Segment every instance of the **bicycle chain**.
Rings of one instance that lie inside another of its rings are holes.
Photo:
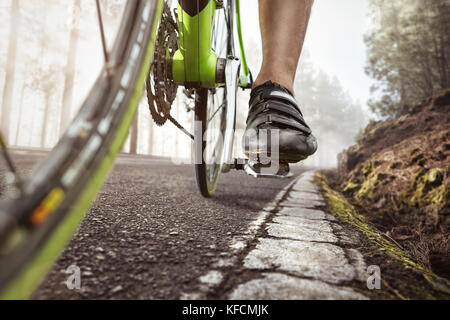
[[[178,49],[178,28],[173,16],[167,3],[165,3],[163,12],[158,31],[153,60],[149,74],[146,80],[147,97],[150,111],[152,118],[156,125],[163,126],[167,121],[171,119],[170,115],[171,107],[176,97],[178,85],[169,76],[169,70],[167,62],[167,57],[173,58],[173,56]]]

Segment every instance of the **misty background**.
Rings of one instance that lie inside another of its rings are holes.
[[[103,64],[103,59],[94,1],[82,0],[0,0],[0,81],[1,129],[11,146],[51,149],[55,145],[79,107],[95,80]],[[338,153],[354,143],[358,133],[374,115],[367,104],[374,81],[365,74],[368,51],[363,37],[374,26],[370,14],[370,4],[368,0],[318,0],[315,4],[295,84],[296,94],[306,118],[319,142],[319,149],[316,155],[304,162],[309,165],[324,166],[335,166]],[[161,128],[152,123],[144,95],[135,122],[123,151],[132,153],[181,158],[190,158],[192,142],[170,123]],[[253,75],[257,76],[262,59],[257,6],[257,0],[241,1],[242,8],[243,30],[247,56]],[[101,0],[108,43],[112,44],[121,16],[124,0]],[[193,114],[186,111],[186,99],[180,97],[173,105],[172,114],[185,128],[192,129]],[[237,129],[244,130],[248,106],[249,92],[239,90]],[[240,142],[240,137],[236,143],[238,157]]]

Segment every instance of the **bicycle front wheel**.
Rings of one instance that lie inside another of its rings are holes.
[[[103,182],[116,156],[121,149],[126,138],[141,96],[153,55],[156,32],[164,1],[136,0],[126,2],[121,24],[113,47],[109,55],[109,64],[105,66],[77,115],[61,140],[38,168],[23,184],[22,192],[0,202],[0,297],[4,299],[23,299],[29,297],[72,236]]]
[[[226,87],[221,87],[217,88],[209,89],[204,88],[196,91],[195,106],[195,115],[196,127],[195,134],[202,143],[195,146],[195,167],[197,182],[201,194],[205,197],[211,197],[215,192],[221,170],[222,153],[223,153],[225,132],[227,127],[227,117],[226,117],[228,106],[231,101],[227,101],[227,91]],[[234,56],[233,33],[233,29],[234,5],[232,0],[224,1],[223,8],[216,12],[212,33],[211,42],[212,48],[219,58],[226,58],[230,56]]]

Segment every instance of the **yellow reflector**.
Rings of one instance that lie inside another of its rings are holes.
[[[65,196],[64,191],[60,188],[53,189],[31,215],[31,221],[33,225],[39,225],[43,223],[47,218],[59,205],[64,200]]]

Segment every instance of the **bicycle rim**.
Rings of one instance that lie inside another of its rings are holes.
[[[220,172],[223,148],[223,144],[226,126],[227,96],[226,87],[211,89],[201,89],[196,91],[195,114],[195,119],[197,127],[201,122],[201,131],[196,129],[196,134],[202,134],[201,155],[201,159],[195,159],[196,163],[195,168],[198,187],[202,195],[206,197],[211,197],[215,192]],[[233,39],[232,35],[233,25],[233,14],[234,14],[232,1],[224,1],[224,9],[218,10],[215,16],[215,21],[212,32],[212,47],[219,58],[226,58],[230,55],[233,55]],[[196,152],[196,157],[201,154]]]
[[[2,247],[0,251],[0,297],[4,299],[23,299],[29,297],[72,236],[101,186],[127,136],[137,108],[152,59],[157,25],[162,9],[162,1],[138,0],[127,2],[118,34],[114,46],[110,53],[109,76],[105,66],[74,120],[60,141],[40,166],[25,182],[22,194],[14,198],[0,202],[0,238]]]

